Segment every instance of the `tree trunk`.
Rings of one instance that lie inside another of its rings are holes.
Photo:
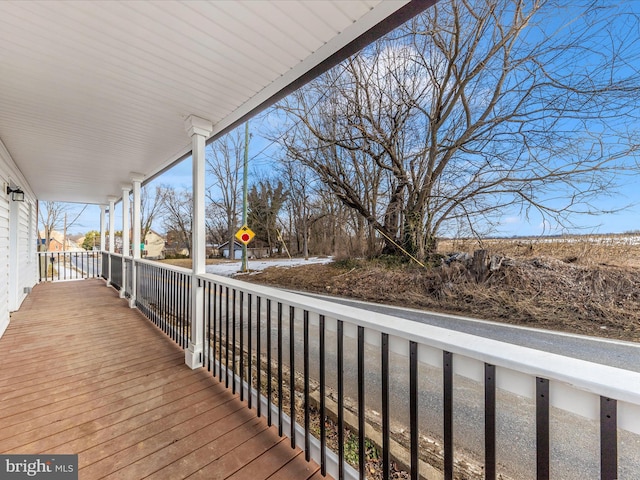
[[[426,254],[424,242],[422,241],[423,237],[423,217],[419,212],[413,211],[409,211],[405,213],[404,222],[404,232],[402,246],[408,253],[420,259],[424,259]]]
[[[228,232],[229,260],[235,260],[235,220],[233,215],[228,215]]]
[[[488,264],[489,259],[487,250],[475,250],[472,263],[472,272],[474,273],[477,284],[483,282],[486,278],[488,271]]]
[[[308,248],[309,234],[309,229],[308,224],[306,216],[303,220],[303,256],[305,260],[308,260],[309,256]]]
[[[424,241],[425,253],[425,258],[432,254],[436,253],[437,252],[438,244],[437,237],[431,233],[430,233],[425,237]]]

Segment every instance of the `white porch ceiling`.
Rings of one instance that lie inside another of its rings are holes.
[[[368,42],[424,8],[434,1],[382,0],[264,1],[27,1],[0,1],[0,137],[39,200],[104,203],[109,195],[120,196],[122,184],[129,181],[130,172],[140,172],[150,177],[166,168],[190,151],[190,141],[184,129],[184,119],[192,114],[214,122],[214,136],[267,105],[289,85],[316,73],[350,53],[365,37]]]

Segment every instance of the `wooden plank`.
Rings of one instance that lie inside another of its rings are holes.
[[[202,445],[188,454],[184,456],[167,467],[155,472],[145,479],[150,480],[182,479],[190,476],[201,469],[206,467],[226,453],[232,451],[236,448],[262,432],[267,430],[267,426],[263,419],[255,417],[246,424],[222,436],[211,442]]]
[[[272,426],[236,445],[230,450],[217,458],[212,462],[200,469],[188,478],[195,480],[212,480],[225,479],[240,469],[244,465],[265,452],[269,451],[273,447],[279,443],[287,441],[287,438],[277,436],[277,429]],[[250,434],[253,431],[246,428],[240,428],[237,430],[243,430]]]
[[[246,464],[227,479],[230,480],[238,480],[251,479],[262,476],[270,476],[291,460],[301,453],[291,448],[287,442],[280,442],[266,452],[250,462]]]
[[[294,449],[259,417],[204,369],[190,370],[184,363],[184,352],[139,312],[133,309],[99,278],[85,281],[38,284],[13,315],[9,327],[0,341],[0,453],[79,453],[80,477],[84,479],[103,478],[135,478],[178,479],[192,475],[197,478],[305,479],[317,474],[318,466],[305,460],[299,449]]]
[[[320,471],[320,467],[314,462],[299,461],[304,459],[304,454],[300,454],[291,461],[282,466],[281,468],[272,475],[268,477],[271,480],[287,480],[291,479],[304,480],[313,477],[318,476],[323,479],[331,478],[329,476],[325,477],[322,477]]]
[[[102,478],[112,472],[116,472],[122,478],[142,478],[137,475],[122,474],[121,470],[128,466],[130,471],[143,470],[140,466],[141,462],[131,468],[131,464],[151,455],[197,432],[203,437],[205,442],[210,438],[217,438],[247,421],[251,418],[251,413],[246,409],[240,408],[234,401],[229,404],[224,404],[220,408],[208,411],[168,428],[161,426],[162,430],[155,435],[149,436],[137,442],[133,441],[130,435],[119,439],[121,443],[129,446],[105,457],[101,460],[85,467],[85,458],[80,466],[81,475],[87,475],[91,478]],[[102,454],[102,445],[97,447]],[[147,433],[143,429],[141,434]]]
[[[5,397],[5,399],[15,402],[13,406],[0,409],[0,418],[15,416],[26,409],[34,410],[41,417],[48,413],[61,412],[68,408],[73,408],[76,413],[80,413],[82,404],[86,404],[86,408],[93,408],[99,405],[106,405],[119,398],[130,396],[143,391],[149,391],[155,386],[164,387],[167,378],[171,378],[176,380],[185,378],[179,359],[174,359],[169,363],[165,362],[149,366],[142,374],[138,368],[135,375],[133,371],[128,375],[115,377],[107,376],[104,382],[79,382],[72,380],[74,388],[59,389],[56,385],[29,394]]]
[[[144,441],[144,445],[139,444],[139,447],[131,452],[124,451],[119,453],[124,455],[123,459],[127,462],[134,461],[125,468],[116,472],[118,478],[143,478],[172,463],[187,455],[204,444],[213,442],[230,433],[235,436],[234,430],[256,418],[248,409],[239,407],[235,401],[232,405],[209,412],[194,418],[191,422],[186,422]],[[260,424],[250,423],[252,427]],[[234,406],[237,410],[233,410]]]
[[[132,430],[141,429],[143,439],[152,434],[155,421],[161,422],[163,429],[169,428],[174,421],[183,421],[200,412],[215,407],[216,404],[211,401],[211,396],[207,390],[201,390],[188,396],[191,388],[178,389],[169,394],[179,394],[183,397],[167,405],[167,396],[158,397],[115,412],[95,420],[77,424],[72,427],[55,434],[47,436],[13,450],[17,454],[27,449],[36,452],[48,452],[63,446],[68,449],[72,444],[74,453],[82,453],[82,462],[90,456],[88,451],[94,444],[96,437],[104,438],[119,437],[115,442],[118,447],[127,439],[121,436]],[[109,452],[106,445],[101,444],[101,452]],[[201,400],[204,396],[204,405],[200,407],[200,401],[194,405],[193,401]],[[170,420],[160,412],[173,415]],[[192,384],[197,389],[202,387],[197,384]],[[114,431],[120,432],[115,436]],[[180,409],[185,410],[185,415]]]
[[[170,367],[180,365],[180,358],[170,357],[172,358],[157,358],[151,361],[140,364],[135,363],[104,373],[100,376],[92,375],[90,371],[85,375],[75,375],[69,378],[47,382],[38,381],[38,377],[34,376],[23,388],[2,396],[0,400],[7,400],[12,399],[16,402],[12,405],[8,401],[6,407],[0,407],[0,419],[13,415],[27,409],[43,408],[52,406],[56,398],[63,400],[68,400],[74,397],[94,391],[142,378],[148,372],[165,371]],[[55,407],[64,408],[62,402]],[[39,384],[37,389],[32,385]]]

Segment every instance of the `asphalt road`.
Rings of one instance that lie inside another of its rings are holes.
[[[436,326],[539,350],[633,371],[640,372],[640,343],[626,342],[538,329],[521,327],[469,318],[390,306],[320,295],[304,294],[336,303],[403,318],[425,324]]]

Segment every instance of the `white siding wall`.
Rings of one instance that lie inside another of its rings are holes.
[[[37,282],[37,275],[35,253],[37,222],[36,211],[36,199],[29,186],[0,139],[0,210],[0,337],[10,322],[10,311],[17,310],[26,296],[25,288],[34,286]],[[6,187],[10,184],[19,186],[25,193],[25,202],[12,202],[6,192]]]
[[[34,233],[37,227],[30,225],[36,220],[35,215],[36,208],[33,201],[25,199],[25,203],[16,203],[15,205],[19,207],[18,221],[17,262],[17,273],[18,271],[17,286],[16,309],[18,308],[26,296],[25,288],[29,287],[33,287],[36,282],[36,264],[35,253],[36,239]]]
[[[0,337],[8,325],[9,321],[9,297],[8,293],[9,287],[9,206],[6,196],[0,195]],[[4,173],[0,171],[0,176],[4,177]],[[2,167],[2,163],[0,163],[0,168]]]

